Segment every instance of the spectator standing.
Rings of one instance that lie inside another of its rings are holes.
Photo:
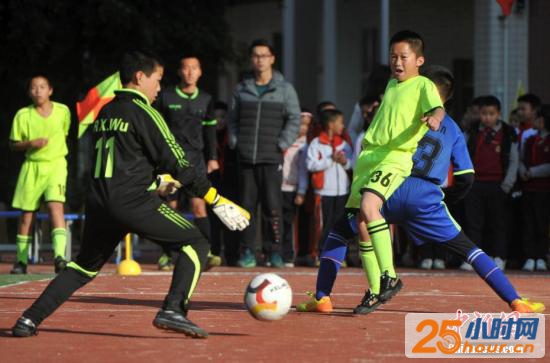
[[[344,215],[345,206],[349,192],[350,181],[347,171],[351,169],[352,150],[350,145],[343,139],[342,134],[344,130],[344,121],[342,112],[338,110],[326,110],[321,113],[320,121],[323,131],[308,145],[307,156],[307,168],[312,174],[312,185],[316,194],[320,196],[322,216],[322,231],[318,243],[324,243],[335,221],[339,220]]]
[[[245,76],[235,89],[229,119],[229,146],[237,149],[239,158],[239,180],[241,188],[241,203],[252,213],[251,225],[241,234],[242,254],[238,264],[242,267],[256,267],[255,247],[256,225],[256,209],[259,199],[262,209],[262,220],[267,227],[263,234],[270,240],[262,242],[271,244],[270,258],[268,262],[275,267],[283,267],[284,263],[280,254],[280,248],[282,232],[282,190],[281,192],[283,154],[294,142],[300,126],[300,109],[298,97],[292,85],[286,81],[281,73],[273,69],[275,58],[272,46],[266,40],[254,40],[249,49],[253,71]]]
[[[504,270],[507,256],[507,247],[506,218],[509,211],[507,197],[516,181],[518,168],[518,151],[517,136],[515,130],[500,119],[500,102],[495,96],[484,96],[482,100],[480,110],[480,122],[472,123],[468,139],[468,148],[474,164],[475,174],[475,179],[472,189],[465,199],[466,225],[467,234],[471,237],[474,242],[487,241],[488,246],[481,247],[492,255],[498,267]],[[462,264],[461,269],[469,269],[468,264]],[[483,238],[484,229],[487,230],[487,238]]]
[[[530,271],[536,270],[547,271],[547,265],[545,260],[549,245],[548,240],[550,209],[550,105],[543,105],[538,112],[538,117],[534,118],[533,127],[538,133],[526,139],[522,152],[519,173],[523,183],[522,211],[523,219],[523,247],[527,259],[523,266],[523,270]]]

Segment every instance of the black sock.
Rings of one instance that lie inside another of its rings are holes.
[[[207,257],[210,248],[209,244],[204,241],[206,243],[197,243],[190,245],[184,246],[178,255],[173,273],[171,285],[168,294],[165,299],[163,305],[163,309],[168,310],[179,311],[186,313],[189,301],[198,281]]]
[[[72,268],[68,268],[63,270],[54,278],[36,301],[23,314],[23,316],[33,321],[37,327],[44,319],[45,319],[49,316],[73,294],[77,290],[85,285],[92,280],[92,278],[84,275]]]

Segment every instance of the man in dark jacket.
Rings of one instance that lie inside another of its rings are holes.
[[[272,47],[265,40],[256,40],[249,46],[253,70],[251,74],[245,76],[235,89],[229,121],[230,147],[237,149],[240,160],[239,165],[241,185],[241,203],[246,210],[255,210],[260,197],[262,208],[263,233],[265,241],[272,243],[269,263],[275,267],[283,267],[283,262],[279,252],[282,224],[281,218],[282,196],[281,190],[283,153],[294,141],[298,133],[300,122],[300,108],[298,98],[292,85],[284,80],[283,76],[272,68],[275,60]],[[255,267],[256,263],[254,251],[255,227],[255,217],[250,226],[241,236],[243,250],[239,265],[243,267]]]

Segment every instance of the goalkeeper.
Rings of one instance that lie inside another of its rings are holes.
[[[159,92],[163,68],[153,56],[138,52],[124,55],[120,70],[120,75],[124,88],[116,92],[115,98],[103,108],[92,126],[95,155],[91,173],[92,177],[86,203],[86,221],[81,249],[75,261],[69,262],[66,269],[59,274],[33,304],[17,321],[12,330],[14,336],[24,337],[36,334],[38,325],[51,314],[77,290],[91,281],[111,255],[120,240],[131,231],[156,242],[180,246],[170,287],[162,306],[152,322],[156,327],[180,332],[193,337],[207,337],[208,333],[187,319],[189,302],[198,281],[210,247],[208,242],[195,226],[179,213],[166,206],[158,196],[146,191],[155,172],[171,173],[182,186],[195,195],[203,198],[230,229],[241,230],[247,227],[249,219],[247,212],[219,195],[210,185],[205,175],[197,174],[185,159],[183,151],[174,138],[160,114],[150,106]]]

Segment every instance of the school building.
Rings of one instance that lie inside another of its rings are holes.
[[[280,0],[234,0],[229,2],[226,15],[239,58],[235,64],[228,65],[218,80],[218,95],[221,100],[229,101],[235,84],[243,70],[249,66],[247,47],[254,38],[266,38],[276,46],[277,66],[296,88],[302,105],[311,108],[320,100],[333,100],[349,117],[355,102],[362,96],[367,77],[377,64],[388,64],[388,40],[395,31],[406,29],[417,31],[425,38],[427,64],[441,64],[454,72],[457,82],[453,113],[458,118],[472,97],[484,94],[495,94],[502,101],[504,116],[511,109],[519,89],[534,92],[550,103],[550,72],[547,67],[550,56],[547,22],[550,17],[550,0],[514,0],[510,16],[503,16],[503,10],[495,0]]]

